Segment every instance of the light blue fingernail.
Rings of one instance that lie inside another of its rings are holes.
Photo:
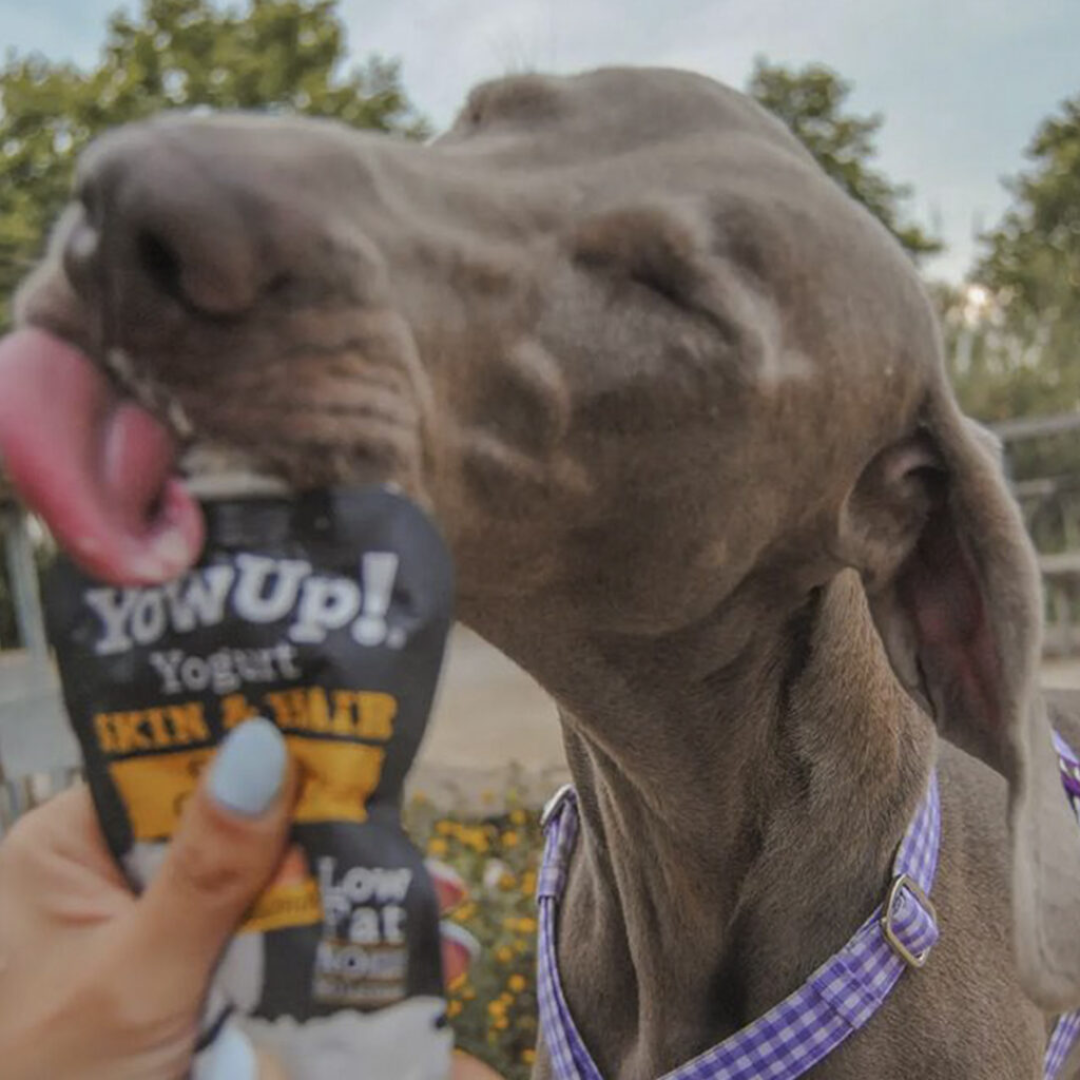
[[[230,812],[247,817],[260,817],[271,805],[281,790],[286,772],[287,752],[284,738],[277,727],[262,717],[245,722],[232,731],[222,744],[212,764],[208,786],[211,797]]]
[[[199,1056],[193,1074],[194,1080],[258,1080],[258,1063],[253,1047],[245,1035],[231,1023],[226,1025],[210,1047]]]

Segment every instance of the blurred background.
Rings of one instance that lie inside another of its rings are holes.
[[[572,71],[611,62],[689,67],[745,89],[788,124],[834,180],[884,222],[920,268],[940,312],[950,374],[964,407],[1001,437],[1012,483],[1039,553],[1047,592],[1046,681],[1080,688],[1080,9],[1073,0],[951,0],[880,0],[859,6],[836,0],[807,5],[785,0],[625,0],[252,0],[227,6],[206,0],[142,0],[118,8],[114,0],[0,0],[0,321],[4,330],[13,289],[40,254],[48,227],[67,197],[75,158],[90,139],[107,127],[169,108],[245,108],[323,116],[420,140],[448,124],[472,83],[524,70]],[[526,676],[468,631],[458,629],[432,727],[412,778],[408,815],[419,844],[458,867],[473,885],[473,898],[455,913],[486,945],[483,963],[454,989],[450,1008],[462,1042],[513,1079],[527,1074],[535,1033],[531,896],[539,841],[534,809],[566,775],[554,707]],[[42,626],[36,577],[48,540],[12,499],[0,474],[0,829],[77,774],[77,756],[63,719]]]

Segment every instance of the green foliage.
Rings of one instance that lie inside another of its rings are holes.
[[[829,68],[814,63],[796,71],[758,58],[746,91],[786,124],[807,148],[829,176],[851,196],[870,209],[915,259],[942,250],[941,242],[925,233],[917,226],[904,222],[901,206],[912,194],[909,186],[895,184],[869,164],[877,153],[875,138],[883,123],[882,115],[858,116],[844,111],[852,86]]]
[[[965,413],[989,425],[1013,419],[1067,411],[1077,398],[1080,361],[1059,366],[1048,362],[1044,336],[1027,333],[1013,323],[988,287],[969,284],[957,287],[937,283],[930,288],[941,315],[946,362],[950,378]],[[1066,430],[1034,434],[1010,441],[1006,448],[1009,474],[1018,482],[1040,478],[1080,477],[1080,431]],[[1029,524],[1041,550],[1058,550],[1063,546],[1054,536],[1060,533],[1059,523],[1051,523],[1049,530],[1038,514]]]
[[[135,19],[121,12],[111,17],[100,63],[89,72],[36,55],[10,57],[0,72],[0,299],[6,301],[43,246],[43,237],[68,196],[75,161],[82,148],[103,129],[171,108],[262,109],[336,118],[350,125],[419,136],[427,131],[402,91],[397,64],[374,56],[361,66],[345,70],[346,42],[335,0],[251,0],[247,10],[219,9],[209,0],[146,0]]]
[[[986,251],[971,279],[988,292],[997,342],[1007,341],[1012,361],[978,375],[982,376],[979,407],[988,414],[1017,415],[1070,411],[1080,408],[1080,99],[1079,95],[1063,103],[1058,114],[1042,122],[1027,152],[1033,168],[1008,183],[1015,202],[998,227],[985,237]]]
[[[1044,373],[1037,362],[1038,354],[1032,343],[1009,331],[989,289],[975,285],[954,286],[936,282],[931,287],[931,294],[937,305],[943,333],[946,360],[951,380],[965,412],[985,423],[993,423],[1037,411],[1038,402],[1045,396]]]
[[[535,986],[535,961],[537,913],[534,897],[538,864],[543,842],[537,813],[512,804],[506,813],[475,821],[440,814],[420,796],[409,807],[407,825],[413,841],[430,855],[454,867],[469,886],[469,897],[450,917],[470,931],[482,944],[482,953],[466,975],[451,987],[448,1007],[458,1047],[484,1061],[508,1080],[529,1080],[537,1033],[537,1006]]]

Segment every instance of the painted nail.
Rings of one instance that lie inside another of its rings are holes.
[[[208,785],[211,797],[228,811],[241,816],[255,818],[266,812],[282,789],[286,772],[287,752],[284,739],[277,727],[264,718],[255,718],[245,722],[232,731],[222,744],[212,764]]]
[[[230,1022],[224,1028],[209,1048],[199,1055],[192,1075],[194,1080],[257,1080],[259,1067],[257,1058],[249,1039]]]

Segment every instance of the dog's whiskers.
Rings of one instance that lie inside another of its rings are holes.
[[[194,426],[180,402],[167,390],[162,387],[150,376],[138,370],[129,353],[123,348],[114,346],[106,350],[103,357],[103,365],[119,386],[139,404],[163,420],[178,439],[182,442],[188,441],[194,433]]]

